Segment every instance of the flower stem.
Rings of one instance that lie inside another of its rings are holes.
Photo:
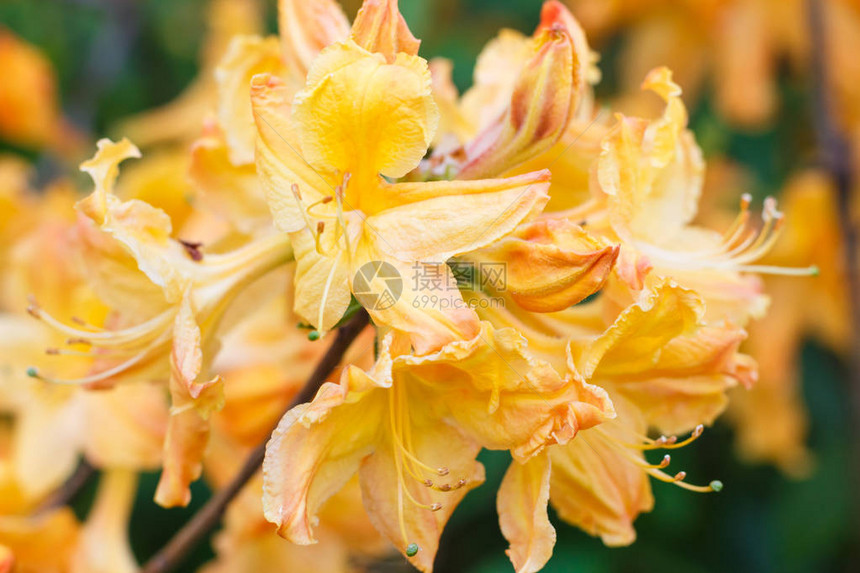
[[[213,496],[169,542],[142,567],[141,573],[167,573],[175,569],[195,546],[217,525],[230,502],[261,467],[265,453],[266,441],[263,441],[251,452],[233,480],[224,488],[216,492]],[[311,400],[328,376],[341,361],[347,349],[369,322],[367,311],[361,310],[345,324],[339,328],[335,339],[300,392],[294,399],[288,409]]]

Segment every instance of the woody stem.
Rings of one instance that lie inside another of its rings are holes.
[[[263,441],[251,452],[234,478],[227,486],[216,492],[198,512],[175,534],[173,538],[142,567],[141,573],[167,573],[174,570],[197,544],[217,525],[230,502],[261,467],[265,453],[266,441]],[[362,309],[338,330],[335,339],[300,392],[294,399],[288,409],[311,400],[326,379],[340,362],[350,345],[369,322],[369,315]]]
[[[848,390],[852,415],[854,459],[856,476],[860,477],[860,271],[858,257],[858,237],[852,202],[852,191],[855,182],[850,145],[841,132],[834,116],[834,100],[831,92],[832,78],[829,73],[825,41],[824,21],[826,4],[823,0],[808,0],[808,14],[812,53],[813,118],[819,145],[820,160],[832,179],[836,195],[850,309],[851,327]],[[860,533],[860,493],[856,493],[855,505],[856,531]]]

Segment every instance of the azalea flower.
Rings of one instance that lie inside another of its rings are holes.
[[[78,229],[85,244],[84,253],[99,295],[119,312],[105,328],[61,323],[35,303],[29,311],[69,337],[68,344],[92,347],[90,354],[99,361],[88,376],[63,380],[34,370],[31,374],[46,381],[105,387],[123,381],[170,378],[172,408],[165,444],[164,471],[157,499],[165,505],[186,504],[189,498],[188,484],[199,476],[201,456],[206,444],[208,414],[222,404],[222,380],[207,375],[221,317],[231,301],[250,283],[288,261],[292,253],[286,239],[275,235],[252,242],[228,254],[203,255],[198,244],[172,239],[170,219],[162,212],[138,200],[121,201],[112,192],[120,160],[140,154],[127,140],[117,143],[103,140],[95,157],[83,166],[97,184],[94,193],[77,204],[82,217]],[[138,303],[136,312],[125,308],[124,301],[133,295]]]
[[[643,454],[650,450],[669,450],[687,445],[702,433],[704,424],[709,424],[727,407],[727,391],[739,383],[749,386],[754,378],[754,364],[736,351],[746,333],[730,326],[719,328],[704,325],[702,300],[693,292],[665,281],[635,304],[623,310],[607,328],[601,327],[599,316],[605,309],[603,299],[555,316],[549,314],[539,327],[525,333],[540,347],[541,338],[549,338],[557,346],[567,344],[568,372],[587,383],[606,390],[614,405],[616,417],[581,433],[565,445],[554,445],[525,463],[511,463],[498,494],[498,506],[503,533],[511,544],[509,554],[517,571],[532,572],[540,570],[551,555],[555,535],[546,515],[546,503],[551,503],[562,519],[600,537],[608,545],[627,545],[635,539],[633,521],[639,513],[653,508],[649,477],[695,491],[717,491],[723,486],[715,480],[708,486],[689,485],[684,471],[669,475],[662,470],[672,461],[667,454],[659,464],[650,463]],[[664,433],[658,439],[648,438],[649,427]],[[675,434],[692,431],[689,439],[679,442]]]
[[[311,403],[296,407],[284,416],[268,445],[264,465],[264,509],[267,519],[277,524],[279,534],[299,544],[315,543],[313,521],[322,503],[355,473],[359,473],[365,506],[375,526],[421,571],[430,571],[444,524],[467,491],[484,482],[483,466],[474,460],[481,447],[509,450],[521,463],[539,454],[547,445],[568,442],[579,432],[614,416],[611,402],[600,388],[583,383],[579,378],[559,375],[549,364],[530,355],[525,341],[513,328],[497,330],[483,322],[481,334],[471,340],[451,342],[437,352],[422,356],[403,353],[408,342],[390,332],[380,344],[378,361],[368,373],[355,367],[346,368],[338,383],[325,383]]]
[[[542,172],[506,179],[451,182],[388,183],[414,170],[432,140],[439,116],[432,96],[427,62],[411,53],[382,54],[370,52],[351,39],[326,48],[314,62],[305,87],[292,102],[287,84],[273,76],[255,76],[252,87],[252,98],[258,129],[257,169],[263,179],[277,227],[289,234],[296,253],[296,312],[320,330],[329,330],[342,316],[349,303],[356,271],[377,261],[387,263],[407,280],[418,263],[455,282],[445,263],[451,257],[487,245],[511,232],[519,223],[536,215],[545,203],[548,173]],[[478,332],[478,321],[454,289],[442,293],[443,302],[425,308],[418,300],[419,291],[403,280],[403,294],[388,308],[368,308],[375,322],[408,334],[418,353],[432,352],[451,340],[472,338]],[[355,107],[345,93],[365,93],[361,107]],[[375,276],[370,286],[376,293],[385,291],[384,282]]]

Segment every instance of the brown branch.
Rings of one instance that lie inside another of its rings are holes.
[[[72,475],[56,490],[51,493],[38,507],[35,511],[37,515],[69,504],[74,501],[91,479],[96,473],[96,469],[83,458],[80,463]]]
[[[854,173],[850,143],[841,132],[835,117],[831,78],[828,67],[824,11],[826,7],[824,0],[808,0],[808,14],[812,56],[811,64],[812,68],[813,119],[819,146],[821,162],[831,176],[835,189],[850,309],[852,339],[850,346],[848,389],[852,419],[854,458],[856,475],[860,478],[860,272],[858,256],[858,235],[855,223],[852,197],[854,185]],[[855,517],[858,522],[854,530],[860,532],[860,494],[856,494]]]
[[[266,440],[251,452],[235,477],[226,487],[216,492],[213,496],[170,541],[143,566],[140,573],[166,573],[176,568],[196,545],[218,524],[226,508],[230,502],[261,467],[265,453]],[[362,309],[338,330],[336,338],[321,360],[303,388],[287,409],[311,400],[325,380],[342,359],[347,349],[369,322],[368,314]]]

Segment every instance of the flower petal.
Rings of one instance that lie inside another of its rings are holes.
[[[532,312],[550,312],[559,311],[574,305],[601,288],[609,275],[620,249],[597,239],[566,219],[540,219],[522,226],[513,234],[467,257],[477,263],[504,265],[505,273],[504,282],[500,284],[501,290],[508,292],[517,304]]]
[[[481,248],[511,233],[519,224],[536,216],[548,201],[549,172],[542,171],[517,177],[469,182],[442,182],[411,184],[395,184],[384,190],[388,194],[399,196],[402,203],[367,217],[365,225],[376,233],[367,233],[368,239],[375,241],[377,250],[405,262],[444,262],[454,256]]]
[[[551,556],[556,540],[556,533],[548,518],[547,505],[549,499],[551,467],[549,455],[545,452],[528,461],[526,464],[512,463],[506,473],[497,494],[497,507],[502,533],[511,545],[507,552],[517,573],[535,573],[543,568]]]
[[[263,467],[264,483],[263,505],[266,519],[277,525],[279,534],[295,543],[306,545],[316,541],[312,527],[319,509],[328,498],[346,484],[358,469],[361,459],[372,452],[378,438],[380,420],[384,420],[384,397],[377,392],[378,383],[357,368],[351,367],[342,374],[340,384],[324,383],[311,403],[298,406],[284,415],[268,443]]]
[[[405,53],[411,55],[417,55],[420,42],[412,34],[398,8],[398,0],[364,0],[353,24],[352,31],[352,39],[360,46],[369,51],[383,54],[390,64],[395,60],[398,53]]]
[[[249,97],[251,79],[255,74],[281,72],[283,67],[280,54],[278,41],[276,37],[262,38],[255,36],[237,36],[232,41],[215,71],[218,93],[218,104],[217,115],[219,123],[224,132],[229,151],[230,162],[238,166],[254,162],[256,132]]]
[[[333,0],[279,0],[278,5],[279,29],[284,60],[296,74],[305,75],[314,60],[322,49],[331,44],[346,39],[350,32],[350,25],[339,3]]]
[[[654,502],[647,474],[627,455],[642,459],[641,451],[631,450],[625,455],[615,440],[627,442],[630,429],[642,433],[648,428],[632,406],[622,400],[615,400],[620,415],[617,420],[583,432],[565,446],[551,447],[549,452],[553,468],[551,480],[550,501],[561,519],[582,529],[591,535],[600,536],[605,544],[611,546],[629,545],[637,537],[632,523],[640,513],[650,511]]]
[[[329,47],[320,54],[309,73],[306,87],[295,98],[294,118],[299,128],[302,149],[305,159],[316,169],[336,169],[343,173],[352,173],[362,182],[381,174],[396,178],[401,177],[418,165],[434,136],[439,117],[432,95],[429,70],[426,61],[416,56],[399,53],[393,63],[388,64],[381,55],[368,52],[350,40]]]

